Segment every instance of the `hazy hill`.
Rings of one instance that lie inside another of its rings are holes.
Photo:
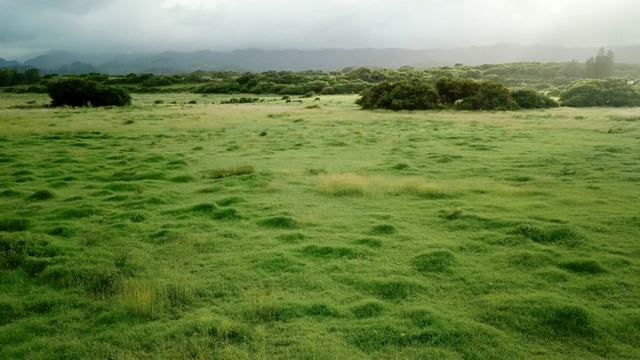
[[[243,49],[224,53],[206,50],[191,52],[181,52],[169,51],[161,53],[113,53],[91,54],[62,51],[50,51],[21,63],[14,61],[0,60],[0,67],[10,67],[27,66],[39,68],[44,73],[68,73],[88,69],[111,74],[142,73],[146,72],[163,73],[176,73],[203,70],[264,71],[273,70],[285,70],[298,71],[312,69],[328,71],[360,66],[398,68],[403,66],[428,67],[462,63],[466,65],[495,64],[517,62],[568,62],[574,60],[582,62],[598,53],[598,48],[577,48],[558,46],[527,46],[511,44],[498,44],[490,46],[476,46],[467,48],[411,50],[407,49],[366,49],[286,50],[270,51],[255,49]],[[605,49],[615,51],[617,63],[640,63],[640,45],[633,46],[610,46]]]

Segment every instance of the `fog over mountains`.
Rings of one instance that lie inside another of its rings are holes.
[[[451,66],[457,63],[468,65],[493,64],[517,62],[569,62],[573,60],[582,62],[597,54],[599,47],[530,46],[511,44],[499,44],[490,46],[476,46],[467,48],[411,50],[407,49],[377,49],[277,50],[268,51],[256,49],[245,49],[228,52],[220,52],[205,50],[193,52],[182,52],[168,51],[160,53],[98,53],[94,54],[63,51],[50,51],[22,62],[0,58],[0,67],[12,67],[20,69],[37,67],[43,73],[74,74],[90,72],[97,72],[111,74],[145,73],[166,74],[191,72],[201,70],[209,71],[224,70],[259,72],[271,70],[288,70],[292,71],[315,70],[330,71],[359,66],[393,68],[408,66],[420,68],[438,66]],[[614,51],[617,63],[640,63],[640,44],[631,46],[607,46],[606,50]]]

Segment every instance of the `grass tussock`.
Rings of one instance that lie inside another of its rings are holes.
[[[0,232],[14,232],[25,231],[30,227],[31,221],[27,218],[5,218],[0,220]]]
[[[425,179],[413,177],[407,178],[388,178],[377,176],[366,176],[354,173],[343,173],[339,174],[323,175],[319,177],[318,182],[321,192],[327,195],[338,196],[351,196],[358,197],[378,195],[387,195],[404,194],[433,200],[453,198],[458,195],[447,186],[437,183],[426,181]]]
[[[404,300],[417,293],[421,287],[415,282],[403,279],[398,279],[394,280],[379,280],[367,281],[356,285],[358,288],[365,292],[378,297],[383,300]]]
[[[339,259],[346,258],[351,259],[365,256],[364,253],[360,252],[348,247],[338,247],[326,246],[311,245],[304,247],[301,251],[303,254],[309,257],[323,259]]]
[[[385,312],[386,308],[383,302],[376,300],[368,300],[360,303],[351,308],[351,311],[354,316],[359,319],[369,318],[381,316]]]
[[[344,174],[339,174],[322,176],[319,181],[319,185],[322,193],[334,196],[359,196],[372,195],[380,192],[380,184],[370,178],[353,173],[346,173]]]
[[[539,226],[527,224],[522,224],[515,229],[512,233],[521,235],[535,242],[543,244],[552,244],[575,245],[584,240],[584,236],[581,231],[569,225],[564,224],[558,225],[551,225]]]
[[[33,200],[40,201],[48,200],[54,198],[55,194],[48,190],[39,190],[34,193],[28,197],[29,200]]]
[[[141,279],[132,279],[125,282],[118,288],[114,298],[134,316],[150,318],[156,318],[168,310],[173,309],[179,309],[189,305],[196,299],[196,293],[189,279],[183,279],[178,282],[174,283],[161,284]]]
[[[0,197],[5,198],[18,198],[23,196],[24,195],[22,192],[10,189],[5,189],[7,190],[0,191]]]
[[[295,229],[300,226],[298,222],[292,218],[287,216],[275,216],[258,221],[258,225],[269,228],[284,229]]]
[[[378,224],[380,225],[376,225],[371,229],[370,233],[373,235],[390,235],[394,234],[398,231],[397,230],[395,226],[390,224]]]
[[[597,321],[593,314],[582,306],[564,303],[558,299],[543,297],[530,297],[526,298],[517,298],[499,301],[498,303],[484,306],[484,321],[500,328],[510,328],[526,334],[541,338],[572,338],[579,340],[593,337],[598,331]]]
[[[253,166],[249,165],[245,165],[241,166],[228,168],[217,168],[212,170],[208,172],[208,176],[213,179],[220,179],[228,177],[247,175],[254,173],[255,170]]]
[[[452,198],[456,197],[456,193],[446,186],[441,184],[429,182],[423,179],[415,178],[412,179],[404,180],[399,185],[402,192],[411,195],[427,199],[435,200]]]
[[[285,243],[292,244],[300,243],[301,242],[308,238],[308,236],[302,233],[298,232],[292,232],[294,233],[289,233],[283,234],[278,236],[277,239]]]
[[[383,241],[379,239],[371,237],[363,237],[365,238],[361,238],[354,241],[354,244],[366,246],[373,249],[377,249],[382,247],[383,245]]]

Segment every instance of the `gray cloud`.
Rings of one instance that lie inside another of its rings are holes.
[[[640,42],[640,22],[636,20],[640,11],[640,3],[635,0],[540,0],[534,1],[490,0],[396,0],[333,0],[313,1],[295,0],[74,0],[0,0],[0,24],[0,57],[9,58],[25,52],[58,49],[89,52],[112,51],[153,51],[174,50],[189,51],[201,49],[224,50],[252,47],[267,49],[376,48],[400,47],[407,48],[448,48],[509,42],[524,44],[552,44],[572,46],[595,46],[636,44]]]

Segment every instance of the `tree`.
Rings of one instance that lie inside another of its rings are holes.
[[[594,59],[594,57],[589,58],[586,62],[586,77],[591,78],[605,78],[609,77],[613,74],[615,63],[615,54],[610,50],[605,53],[605,48],[600,48],[599,52]]]
[[[39,69],[35,68],[31,69],[29,69],[24,72],[24,82],[27,84],[35,84],[40,82],[41,78]]]

